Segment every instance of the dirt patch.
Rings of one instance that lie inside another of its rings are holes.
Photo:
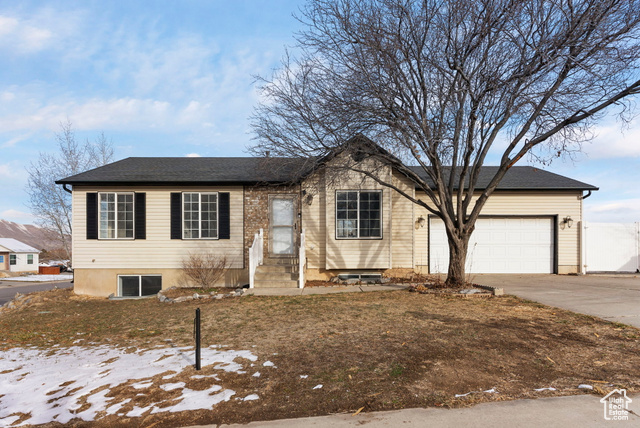
[[[197,306],[202,310],[203,346],[218,344],[233,349],[249,349],[258,356],[259,377],[228,375],[222,379],[224,387],[236,391],[238,398],[257,393],[259,400],[222,402],[212,410],[147,415],[118,421],[108,416],[90,425],[104,427],[122,424],[133,426],[175,426],[230,423],[353,412],[364,406],[364,412],[415,407],[441,406],[454,407],[485,401],[584,393],[576,388],[581,382],[599,386],[603,392],[621,386],[631,392],[640,390],[640,330],[522,300],[511,296],[470,299],[402,291],[277,297],[247,296],[243,298],[186,302],[180,305],[166,305],[154,300],[75,299],[70,289],[46,292],[49,300],[0,314],[0,347],[70,345],[79,340],[88,347],[97,344],[142,348],[166,345],[169,339],[174,346],[192,346],[193,316]],[[164,394],[168,392],[151,388],[147,394]],[[460,398],[454,395],[473,391],[480,391]],[[534,391],[553,386],[557,391]],[[127,389],[112,392],[124,397]],[[269,359],[276,367],[262,366]],[[89,425],[78,420],[76,426]],[[481,392],[494,389],[496,393]]]
[[[404,276],[394,276],[384,277],[384,284],[419,284],[432,287],[430,288],[439,287],[439,288],[444,287],[443,281],[437,276],[434,276],[414,273]],[[305,282],[305,287],[325,287],[367,284],[370,283],[366,280],[361,281],[347,280],[340,281],[336,276],[331,280],[309,280]]]

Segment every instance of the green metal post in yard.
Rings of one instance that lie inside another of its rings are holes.
[[[200,308],[197,307],[194,322],[194,333],[196,345],[195,346],[195,369],[200,371],[201,367],[201,340],[200,317]]]

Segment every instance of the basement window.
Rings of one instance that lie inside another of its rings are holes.
[[[338,277],[340,280],[345,281],[353,279],[366,283],[382,283],[382,275],[378,273],[350,273],[348,274],[339,274]]]
[[[118,275],[118,295],[122,297],[130,297],[147,296],[157,294],[162,288],[162,279],[161,275]]]

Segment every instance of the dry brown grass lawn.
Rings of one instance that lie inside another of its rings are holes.
[[[282,297],[251,297],[163,304],[154,299],[113,301],[74,296],[69,289],[46,292],[48,300],[0,315],[0,347],[70,345],[82,336],[90,343],[142,348],[165,344],[168,338],[176,345],[193,345],[192,326],[195,307],[200,307],[202,312],[203,346],[218,344],[237,350],[249,349],[259,357],[258,366],[269,359],[279,368],[265,371],[259,378],[227,374],[222,379],[224,387],[236,390],[239,394],[257,392],[260,400],[241,403],[230,401],[217,405],[214,410],[155,415],[127,420],[127,424],[148,426],[157,422],[164,426],[210,423],[228,423],[353,412],[362,407],[365,411],[431,406],[461,406],[483,401],[581,393],[576,386],[581,383],[640,390],[640,331],[634,328],[525,301],[510,296],[486,299],[463,299],[398,291]],[[492,389],[498,394],[480,393],[456,399],[455,394]],[[534,392],[534,388],[557,387],[557,392]],[[95,425],[110,426],[115,420],[107,418]],[[322,389],[311,389],[321,383]]]

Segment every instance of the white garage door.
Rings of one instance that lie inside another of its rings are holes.
[[[470,239],[466,267],[467,273],[553,273],[554,269],[553,262],[553,223],[551,218],[513,218],[481,218],[477,220],[476,227]],[[447,273],[449,257],[447,236],[444,227],[444,223],[439,219],[431,217],[430,222],[429,263],[431,273]]]

